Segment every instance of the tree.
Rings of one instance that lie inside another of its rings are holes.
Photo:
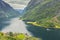
[[[49,23],[49,27],[52,28],[56,27],[55,26],[54,23]]]
[[[11,32],[9,32],[9,36],[13,36],[13,33]]]

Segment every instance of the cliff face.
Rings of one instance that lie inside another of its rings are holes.
[[[60,21],[60,0],[31,0],[31,1],[26,8],[27,10],[25,13],[24,17],[23,15],[24,20],[32,20],[37,22],[38,23],[43,25],[44,26],[45,24],[45,27],[47,23],[47,26],[51,24],[52,22],[54,25],[58,25],[59,27]]]

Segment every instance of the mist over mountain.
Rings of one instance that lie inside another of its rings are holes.
[[[15,9],[24,9],[26,7],[30,0],[2,0],[7,3],[12,7]]]
[[[17,11],[21,14],[23,14],[23,9],[14,9]]]

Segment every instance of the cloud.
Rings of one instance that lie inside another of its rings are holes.
[[[9,3],[14,9],[25,9],[23,8],[27,6],[25,5],[19,4],[15,4]]]
[[[2,0],[9,4],[15,9],[24,9],[24,6],[25,8],[30,0]]]

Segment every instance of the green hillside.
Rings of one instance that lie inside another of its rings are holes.
[[[59,13],[60,9],[60,0],[44,0],[44,1],[37,5],[32,8],[34,9],[27,10],[23,16],[22,19],[25,20],[30,20],[36,22],[36,24],[38,24],[43,27],[47,27],[52,28],[50,27],[56,28],[60,28],[60,11]],[[33,6],[33,5],[32,4],[32,6]]]

